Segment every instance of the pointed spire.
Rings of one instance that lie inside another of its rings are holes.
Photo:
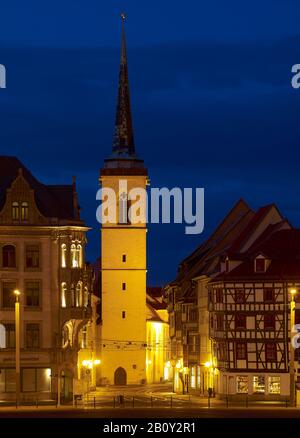
[[[117,105],[114,136],[113,143],[113,155],[128,157],[135,157],[135,151],[133,131],[130,102],[127,60],[126,49],[125,26],[125,14],[121,13],[122,23],[122,31],[121,56],[119,78],[118,98]]]

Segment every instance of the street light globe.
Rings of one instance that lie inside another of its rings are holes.
[[[297,289],[295,288],[291,288],[289,292],[290,292],[293,297],[297,292]]]
[[[210,368],[211,366],[211,362],[210,361],[206,361],[208,362],[204,362],[206,363],[204,364],[206,368]]]
[[[101,360],[97,359],[95,360],[94,361],[94,365],[99,365],[101,362]]]
[[[18,295],[19,297],[21,293],[20,292],[17,288],[15,291],[14,289],[14,295],[18,297]]]

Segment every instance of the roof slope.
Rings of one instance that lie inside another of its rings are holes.
[[[30,186],[34,191],[35,201],[40,212],[47,218],[55,218],[69,220],[80,220],[79,216],[79,212],[74,204],[74,185],[45,185],[39,182],[23,164],[19,159],[13,156],[0,156],[0,209],[2,209],[6,200],[6,192],[11,186],[13,182],[18,176],[21,170],[23,176]]]

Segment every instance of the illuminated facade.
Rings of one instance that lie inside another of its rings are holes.
[[[56,398],[59,386],[62,401],[72,398],[73,390],[73,379],[77,379],[78,339],[80,331],[89,321],[91,314],[91,293],[92,271],[85,263],[85,249],[87,228],[80,217],[75,182],[71,185],[57,186],[45,185],[39,182],[20,161],[13,157],[0,157],[1,182],[0,233],[0,399],[14,399],[16,390],[15,367],[15,332],[14,289],[20,290],[21,323],[20,327],[21,349],[21,400]]]
[[[147,339],[146,370],[147,383],[160,383],[172,380],[172,371],[170,363],[170,349],[169,334],[168,313],[166,307],[166,305],[163,300],[161,288],[153,288],[147,287],[147,311],[146,315],[147,319],[146,327]]]
[[[217,276],[226,269],[232,271],[240,264],[248,249],[268,231],[274,232],[291,228],[287,220],[283,218],[274,204],[260,208],[257,212],[251,210],[244,201],[240,199],[208,239],[180,264],[177,278],[165,287],[165,292],[168,305],[171,345],[171,357],[175,372],[175,389],[179,392],[193,391],[207,396],[209,387],[217,395],[222,397],[230,389],[230,394],[234,395],[233,390],[236,386],[234,374],[230,374],[230,384],[226,385],[224,376],[228,376],[224,360],[220,361],[223,345],[217,333],[222,334],[223,339],[228,337],[234,323],[230,320],[230,327],[228,313],[233,312],[224,304],[224,312],[216,312],[216,295],[211,295]],[[282,395],[285,395],[288,384],[288,376],[284,375],[282,379]],[[224,285],[224,301],[229,292]],[[232,345],[228,351],[228,355],[234,354]],[[239,330],[240,336],[245,336],[245,330]],[[281,340],[278,348],[283,348],[285,343]],[[283,330],[274,332],[282,336]],[[243,377],[242,382],[245,376],[240,372],[239,376]],[[268,336],[273,332],[267,331]],[[231,288],[235,287],[232,283]],[[218,328],[222,327],[221,332]]]
[[[140,384],[146,382],[146,237],[147,229],[144,219],[132,225],[127,215],[129,207],[134,202],[128,200],[128,192],[134,188],[146,188],[148,181],[147,171],[142,160],[138,159],[135,152],[129,95],[127,64],[124,25],[123,21],[123,27],[118,99],[112,155],[105,162],[100,174],[100,182],[102,189],[112,189],[116,195],[117,201],[117,223],[109,221],[102,224],[101,233],[101,341],[100,352],[101,356],[100,383],[121,385],[128,384]],[[127,190],[120,189],[120,181],[126,182]]]

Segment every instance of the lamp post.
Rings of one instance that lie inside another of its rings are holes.
[[[290,359],[289,363],[290,377],[290,404],[293,408],[295,405],[295,376],[294,353],[293,338],[295,331],[294,333],[295,319],[295,296],[297,292],[296,288],[291,288],[293,289],[290,289],[291,298],[290,303]]]
[[[172,392],[175,393],[175,374],[176,360],[171,358],[170,363],[172,367]]]
[[[18,405],[20,400],[20,303],[19,301],[20,293],[19,289],[14,291],[15,299],[15,345],[16,353],[15,351],[16,360],[15,365],[16,363],[16,405]]]

